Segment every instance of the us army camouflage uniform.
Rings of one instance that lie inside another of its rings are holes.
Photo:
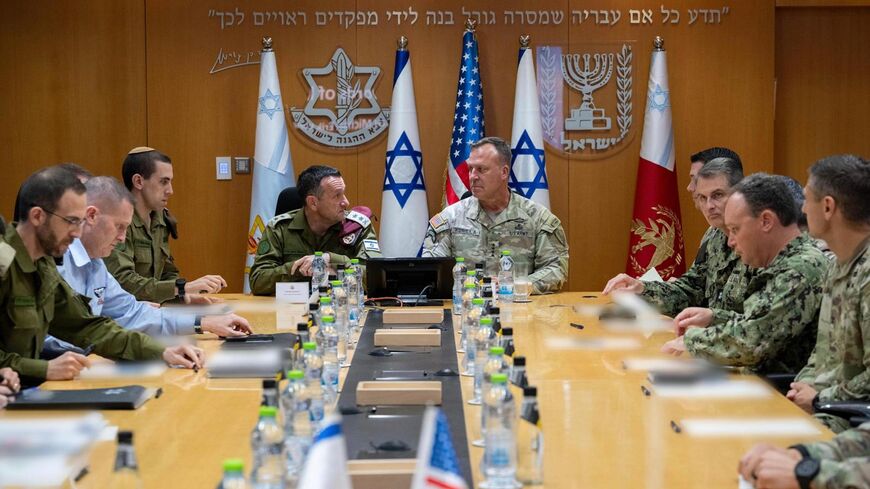
[[[751,269],[740,264],[736,267],[723,288],[721,308],[713,310],[713,320],[707,328],[689,328],[684,335],[685,348],[692,354],[724,365],[743,366],[760,373],[776,373],[797,372],[805,363],[815,342],[823,277],[830,262],[806,235],[799,235],[788,244],[766,268]]]
[[[480,206],[477,198],[470,197],[449,206],[431,219],[425,239],[422,256],[447,257],[463,256],[467,263],[483,263],[487,274],[496,275],[499,269],[499,261],[501,250],[510,250],[515,269],[521,273],[526,272],[536,294],[559,291],[567,279],[568,271],[568,249],[567,240],[559,219],[544,207],[512,192],[507,208],[493,220]]]
[[[340,237],[342,222],[329,228],[324,236],[318,237],[311,231],[304,214],[304,209],[298,209],[277,216],[270,220],[262,237],[249,275],[252,292],[257,295],[274,295],[276,282],[299,281],[310,281],[310,277],[298,273],[291,275],[290,270],[296,260],[319,251],[330,254],[330,265],[348,265],[352,258],[358,258],[362,267],[368,258],[381,257],[379,244],[370,221],[365,222],[366,226],[344,237]]]
[[[817,390],[821,401],[863,399],[870,400],[870,249],[870,237],[858,247],[854,256],[843,264],[834,263],[828,272],[823,291],[818,327],[818,335],[814,350],[807,364],[797,377],[797,381],[807,383]],[[823,415],[819,418],[836,433],[849,428],[848,422],[842,418]]]
[[[739,258],[727,244],[727,235],[721,229],[710,227],[702,239],[697,258],[690,268],[675,282],[646,282],[642,296],[651,303],[655,305],[666,315],[674,316],[687,307],[721,308],[723,296],[722,295],[725,285],[735,268],[743,268]]]
[[[813,489],[861,489],[870,487],[870,423],[864,423],[858,427],[839,434],[830,441],[804,444],[811,457],[821,461],[820,471],[810,484]]]
[[[127,230],[125,243],[118,244],[109,257],[104,259],[106,266],[123,288],[135,296],[139,300],[161,303],[176,297],[175,280],[180,277],[179,270],[175,265],[169,246],[170,224],[174,226],[174,220],[165,209],[163,213],[151,212],[150,230],[134,210],[132,222]]]
[[[161,359],[164,348],[146,335],[124,329],[109,318],[92,316],[89,307],[89,299],[74,292],[61,277],[51,256],[32,261],[15,227],[8,226],[4,235],[0,236],[0,342],[0,367],[10,367],[27,379],[43,381],[46,377],[48,361],[38,359],[47,333],[82,348],[94,344],[94,352],[104,357],[130,360]]]

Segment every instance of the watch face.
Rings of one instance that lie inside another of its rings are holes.
[[[805,458],[799,462],[795,468],[795,473],[797,477],[802,478],[813,478],[818,472],[820,468],[819,462],[817,460],[810,458]]]

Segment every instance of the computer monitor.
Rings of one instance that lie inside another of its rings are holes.
[[[453,283],[452,270],[456,262],[452,257],[442,258],[428,257],[426,258],[371,258],[366,261],[366,281],[368,297],[396,297],[408,304],[424,303],[431,299],[443,300],[452,298],[452,287]]]

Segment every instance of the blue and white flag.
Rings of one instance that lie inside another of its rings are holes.
[[[548,182],[545,164],[545,158],[540,109],[534,63],[534,55],[530,47],[521,47],[519,51],[519,59],[517,72],[511,144],[512,155],[509,185],[513,191],[546,207],[550,208]]]
[[[323,420],[320,431],[316,434],[306,459],[297,487],[308,489],[352,489],[351,480],[347,468],[347,457],[345,441],[341,429],[341,417],[337,415],[330,415]]]
[[[386,155],[381,215],[380,242],[382,252],[385,257],[417,257],[420,253],[428,224],[428,211],[423,169],[423,157],[420,146],[410,54],[403,46],[396,51],[395,69],[389,132]]]
[[[422,428],[417,453],[417,462],[412,480],[411,489],[467,489],[468,485],[462,476],[450,433],[449,426],[446,416],[440,409],[429,405],[424,413]]]
[[[284,188],[295,185],[295,178],[289,148],[288,133],[274,53],[270,46],[265,46],[261,54],[261,65],[258,101],[251,201],[246,263],[245,268],[244,293],[250,293],[249,274],[262,235],[269,220],[273,217],[278,196]]]

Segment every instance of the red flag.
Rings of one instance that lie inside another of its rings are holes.
[[[628,258],[625,273],[637,277],[654,267],[664,279],[684,274],[685,269],[684,249],[675,163],[674,142],[670,98],[668,85],[666,56],[661,38],[657,37],[652,55],[642,140],[640,154]]]

